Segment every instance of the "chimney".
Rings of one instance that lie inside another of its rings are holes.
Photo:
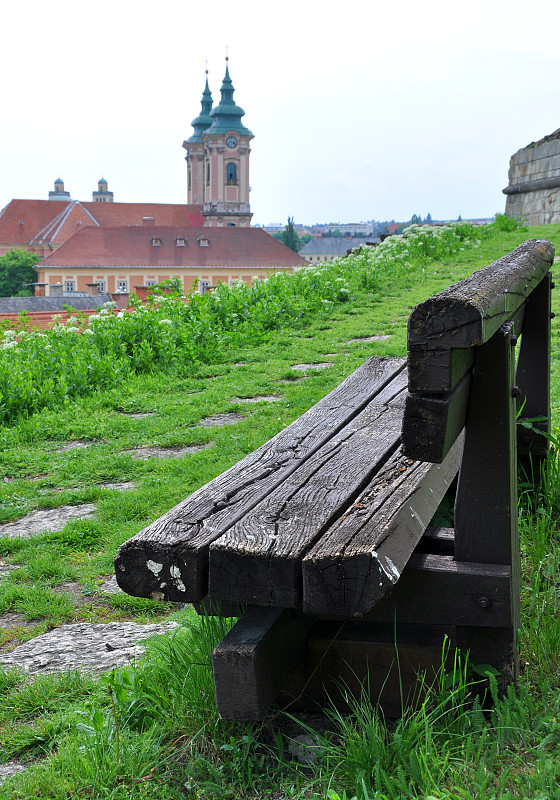
[[[87,291],[89,296],[98,296],[99,294],[99,284],[97,283],[86,283],[87,287],[88,287]]]
[[[154,217],[150,216],[146,216],[142,218],[142,222],[143,226],[147,227],[155,225],[154,224]]]
[[[63,284],[61,283],[58,283],[54,284],[50,284],[49,289],[50,287],[50,296],[53,297],[62,297],[63,295]]]

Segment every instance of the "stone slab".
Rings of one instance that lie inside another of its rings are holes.
[[[0,653],[0,665],[6,669],[15,667],[30,674],[44,674],[76,669],[99,674],[116,667],[129,665],[136,662],[146,649],[141,642],[151,635],[169,633],[177,627],[177,622],[168,622],[143,625],[132,622],[112,622],[103,624],[77,623],[61,626],[20,645],[8,653]]]
[[[47,531],[61,531],[70,520],[77,519],[94,518],[97,508],[92,504],[64,506],[54,509],[42,509],[32,512],[16,522],[5,523],[0,526],[0,537],[15,538],[28,538],[32,535]]]

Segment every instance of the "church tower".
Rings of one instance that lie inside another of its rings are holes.
[[[233,100],[234,89],[226,63],[226,71],[221,90],[221,101],[212,109],[212,99],[207,80],[203,94],[201,112],[192,123],[195,133],[182,144],[187,151],[188,187],[188,204],[203,204],[203,214],[206,226],[213,227],[235,226],[248,227],[252,218],[249,201],[249,170],[250,142],[253,137],[252,132],[242,124],[241,119],[245,113]]]

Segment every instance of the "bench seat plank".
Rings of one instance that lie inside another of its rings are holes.
[[[403,455],[402,446],[368,485],[345,515],[326,532],[303,560],[303,611],[307,614],[330,614],[340,616],[360,616],[368,614],[381,597],[396,583],[443,497],[458,471],[462,449],[462,435],[456,441],[443,464],[439,465],[411,460]]]
[[[272,439],[225,472],[201,488],[121,546],[115,560],[115,569],[118,585],[130,595],[180,602],[194,602],[204,599],[208,590],[208,555],[210,545],[246,514],[345,426],[371,401],[383,392],[387,403],[400,392],[406,379],[405,360],[374,357],[367,361],[327,396]],[[393,394],[386,387],[397,378]]]
[[[381,403],[377,398],[352,421],[286,479],[280,486],[226,533],[210,546],[209,595],[212,599],[235,600],[252,604],[296,608],[301,604],[301,560],[329,524],[347,509],[357,495],[395,451],[400,441],[405,386],[392,403]]]

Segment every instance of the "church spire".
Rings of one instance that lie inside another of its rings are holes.
[[[191,123],[194,129],[194,134],[186,141],[191,142],[202,142],[201,134],[211,126],[212,122],[211,114],[213,103],[212,95],[208,83],[208,69],[205,70],[206,78],[205,88],[202,95],[201,106],[201,112]]]
[[[237,131],[241,134],[253,137],[251,131],[242,124],[241,119],[245,113],[243,109],[235,104],[233,99],[234,89],[229,73],[229,59],[226,55],[226,70],[221,89],[221,99],[219,104],[211,111],[210,116],[212,120],[212,125],[205,131],[209,134],[219,134],[233,130]]]

